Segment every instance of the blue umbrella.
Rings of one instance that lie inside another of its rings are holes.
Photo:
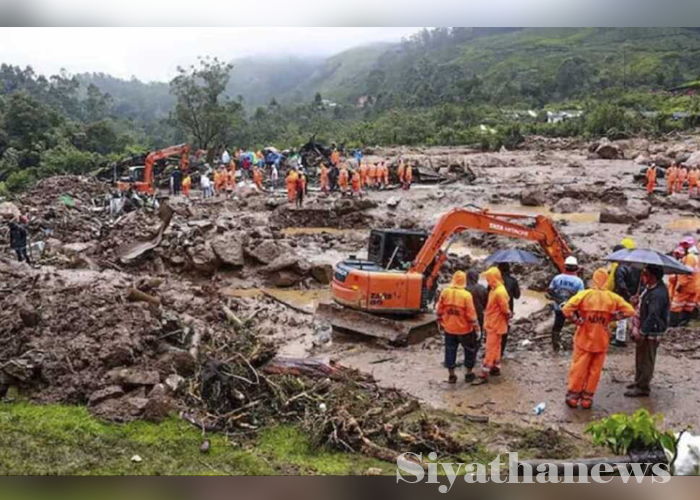
[[[503,249],[495,252],[484,261],[486,265],[490,265],[502,263],[509,263],[531,265],[540,264],[541,260],[531,253],[523,250],[515,249]]]
[[[650,249],[624,249],[616,252],[605,258],[606,261],[630,265],[634,267],[641,268],[652,265],[663,268],[665,274],[683,274],[688,275],[693,274],[694,271],[671,257],[660,252]]]

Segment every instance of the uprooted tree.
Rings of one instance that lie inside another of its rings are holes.
[[[232,101],[223,96],[233,65],[221,62],[216,58],[200,58],[198,67],[193,65],[188,68],[178,67],[178,75],[170,83],[171,93],[175,95],[176,101],[173,117],[177,124],[193,138],[197,146],[208,151],[207,159],[210,163],[215,155],[214,147],[222,143],[232,116],[241,112],[242,108],[240,102]]]

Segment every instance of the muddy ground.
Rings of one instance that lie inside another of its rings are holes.
[[[696,151],[698,139],[686,136],[663,144],[639,140],[615,144],[623,158],[604,159],[590,153],[589,145],[578,141],[530,141],[527,150],[485,154],[459,148],[374,149],[368,159],[395,162],[399,153],[448,180],[441,184],[417,184],[410,190],[371,191],[361,201],[322,196],[313,185],[303,209],[289,207],[283,191],[262,193],[243,185],[230,197],[203,200],[196,191],[191,199],[169,199],[174,214],[158,247],[135,259],[123,260],[124,246],[155,236],[162,222],[156,213],[147,209],[112,219],[102,209],[108,188],[86,179],[56,178],[47,180],[15,203],[30,216],[32,239],[46,241],[47,249],[37,269],[11,262],[6,248],[0,263],[3,278],[0,359],[10,380],[30,380],[41,367],[41,384],[31,385],[31,396],[38,400],[90,404],[97,414],[118,420],[165,410],[156,403],[173,395],[151,394],[153,385],[165,385],[171,374],[189,378],[197,369],[191,333],[199,330],[221,350],[227,351],[225,305],[279,356],[331,360],[373,376],[381,387],[400,389],[430,406],[460,415],[488,416],[492,421],[518,425],[535,424],[580,435],[588,421],[620,411],[633,411],[641,406],[665,414],[673,428],[699,424],[700,390],[693,375],[700,370],[700,327],[672,332],[660,351],[654,395],[646,400],[628,400],[621,397],[634,369],[633,347],[611,351],[593,412],[567,410],[563,402],[570,351],[553,353],[547,335],[552,320],[543,291],[556,271],[550,263],[538,269],[515,269],[526,293],[516,304],[516,318],[502,377],[483,387],[446,385],[441,338],[433,338],[405,348],[390,347],[361,338],[332,334],[312,314],[317,303],[330,300],[328,289],[333,264],[349,255],[364,255],[371,227],[431,228],[438,216],[451,208],[464,207],[551,217],[556,221],[590,276],[603,257],[624,237],[632,237],[639,245],[670,251],[684,235],[700,233],[700,203],[683,195],[665,196],[663,181],[650,199],[636,177],[648,157],[670,158]],[[477,266],[494,249],[506,246],[538,250],[529,243],[466,232],[456,239],[442,277],[444,283],[452,270]],[[127,298],[132,288],[158,299],[162,310]],[[547,411],[536,417],[531,410],[543,401]],[[247,353],[265,359],[266,349]],[[125,368],[138,365],[139,373],[124,373]],[[570,345],[571,329],[564,338]]]

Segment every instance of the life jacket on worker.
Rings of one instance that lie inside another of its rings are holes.
[[[465,273],[461,271],[457,271],[454,275],[451,283],[446,289],[442,291],[438,300],[436,308],[436,313],[441,327],[448,333],[454,335],[464,335],[470,333],[474,330],[474,326],[478,319],[472,295],[466,288],[467,284],[467,277]]]
[[[575,345],[579,348],[589,352],[605,352],[609,349],[610,335],[608,327],[617,312],[629,318],[635,314],[634,307],[617,294],[606,289],[608,278],[608,272],[602,268],[594,272],[592,283],[592,287],[577,294],[566,303],[562,309],[565,316],[570,319],[576,316],[580,322],[574,338]]]

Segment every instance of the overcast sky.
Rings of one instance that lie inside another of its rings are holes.
[[[169,80],[175,73],[176,66],[191,64],[200,55],[216,56],[227,61],[243,56],[254,55],[296,54],[303,55],[329,55],[354,46],[377,41],[396,41],[422,28],[387,27],[281,28],[139,28],[0,28],[0,62],[32,66],[40,73],[57,73],[62,67],[72,73],[87,72],[103,72],[128,79],[133,75],[143,80]]]

